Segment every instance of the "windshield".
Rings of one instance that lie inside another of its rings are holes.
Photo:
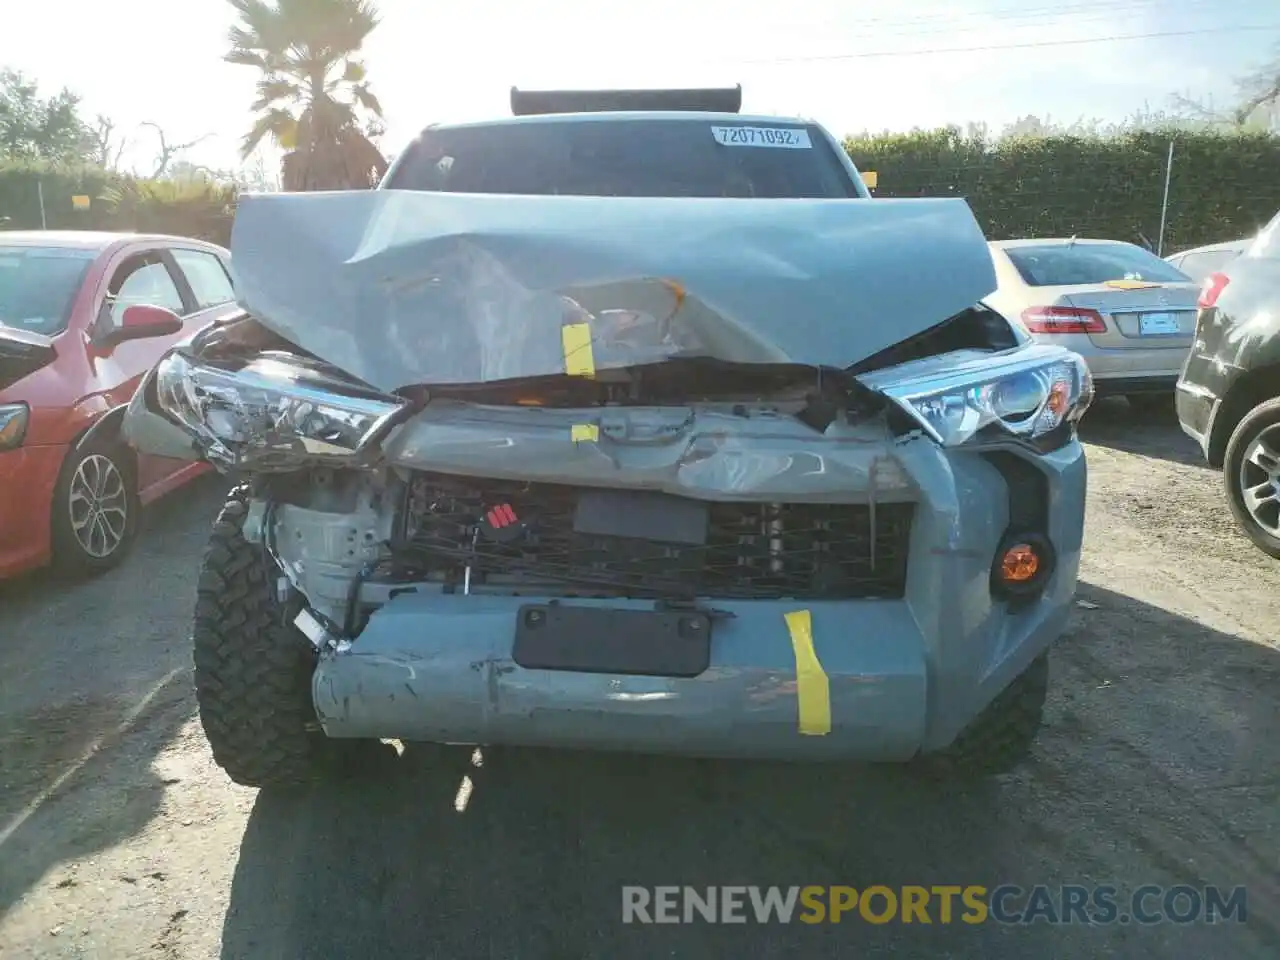
[[[1161,282],[1189,282],[1190,278],[1167,262],[1136,245],[1116,243],[1064,243],[1010,247],[1004,250],[1026,283],[1031,286],[1089,285],[1121,280]]]
[[[548,120],[426,130],[382,184],[383,188],[434,192],[647,197],[726,197],[831,199],[859,197],[852,178],[819,128],[813,125],[780,122],[766,127],[704,119]]]
[[[89,265],[97,254],[92,250],[49,247],[0,246],[0,325],[46,335],[55,335],[66,328],[74,298]]]

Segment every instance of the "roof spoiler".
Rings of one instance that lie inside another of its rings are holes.
[[[740,83],[733,88],[533,91],[511,87],[510,99],[513,116],[525,116],[558,113],[578,113],[616,111],[675,112],[704,112],[737,113],[741,112],[742,88]]]

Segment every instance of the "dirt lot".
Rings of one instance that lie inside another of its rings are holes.
[[[987,960],[1062,957],[1259,958],[1280,956],[1280,567],[1254,550],[1229,523],[1218,481],[1170,419],[1140,421],[1120,402],[1096,406],[1086,426],[1091,475],[1087,549],[1073,627],[1058,648],[1049,718],[1033,762],[1017,774],[970,792],[927,788],[890,770],[722,764],[532,752],[494,753],[477,769],[465,751],[440,757],[410,749],[379,779],[297,797],[233,788],[213,766],[193,714],[185,637],[199,549],[222,487],[217,478],[155,510],[136,556],[113,575],[66,591],[37,579],[0,590],[0,957],[205,958],[622,958],[750,956],[930,956]],[[1143,884],[1247,887],[1247,922],[1108,926],[965,924],[872,925],[851,916],[838,925],[625,926],[619,921],[622,884],[1115,885],[1125,892]],[[457,803],[464,774],[472,785],[468,803]]]

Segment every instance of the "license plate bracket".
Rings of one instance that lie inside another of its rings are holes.
[[[1144,336],[1164,336],[1177,335],[1180,331],[1179,322],[1177,314],[1168,312],[1139,313],[1139,335]]]
[[[517,612],[512,659],[523,668],[600,674],[692,678],[709,668],[712,616],[700,610],[647,610],[549,604],[523,604]]]

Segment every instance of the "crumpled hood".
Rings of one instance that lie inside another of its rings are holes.
[[[244,196],[239,204],[230,248],[240,303],[266,327],[382,391],[417,385],[478,383],[562,373],[589,374],[681,356],[708,356],[731,362],[849,366],[951,317],[991,293],[997,284],[985,239],[966,202],[959,199],[879,200],[766,200],[474,195],[377,190]]]

